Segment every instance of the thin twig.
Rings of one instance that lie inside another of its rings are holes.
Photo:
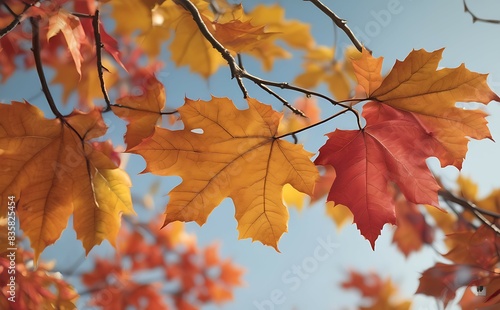
[[[65,116],[63,116],[57,108],[57,107],[50,91],[44,72],[41,57],[40,39],[39,22],[40,17],[31,17],[30,21],[32,28],[32,50],[34,57],[36,70],[41,84],[42,90],[45,96],[50,108],[52,112],[61,122],[67,126],[78,136],[82,143],[82,147],[83,149],[84,139],[74,127],[66,121]]]
[[[345,108],[344,109],[329,117],[319,122],[308,126],[301,129],[284,134],[280,136],[276,137],[276,139],[279,139],[290,135],[294,136],[299,133],[327,122],[349,111],[349,109]]]
[[[18,14],[14,12],[6,2],[2,2],[3,5],[9,12],[13,17],[18,17]]]
[[[232,77],[237,79],[245,98],[247,97],[247,92],[243,85],[242,78],[250,80],[283,102],[292,112],[298,115],[305,116],[303,112],[291,106],[288,102],[284,103],[280,96],[276,94],[268,88],[264,87],[265,85],[299,92],[309,96],[313,95],[324,99],[335,105],[337,105],[349,110],[351,112],[356,116],[358,127],[362,129],[359,113],[349,105],[346,105],[334,100],[327,96],[320,93],[314,92],[307,89],[291,85],[287,83],[270,81],[260,78],[249,73],[238,65],[235,59],[230,53],[213,35],[208,29],[195,5],[189,0],[175,0],[175,2],[182,6],[190,12],[195,22],[203,35],[222,56],[227,62],[230,68],[232,75]]]
[[[96,62],[97,68],[100,84],[101,90],[106,104],[106,108],[102,111],[104,112],[111,111],[111,102],[108,95],[105,84],[104,77],[102,61],[102,52],[103,44],[101,40],[99,25],[99,10],[96,10],[94,15],[92,19],[92,24],[94,32],[95,45],[96,49]]]
[[[20,24],[23,14],[32,6],[28,4],[25,4],[25,6],[20,14],[16,14],[6,5],[8,4],[3,3],[8,9],[11,13],[12,14],[13,13],[14,18],[10,24],[0,30],[0,38],[1,38],[8,33],[13,30],[16,26]]]
[[[122,105],[118,104],[110,104],[111,107],[128,109],[137,111],[153,113],[157,113],[149,110],[145,110],[132,107]],[[177,109],[173,111],[165,112],[160,111],[158,114],[161,115],[170,115],[178,113]]]
[[[357,120],[358,129],[362,129],[361,120],[358,112],[349,105],[333,99],[321,93],[320,93],[286,83],[282,82],[276,82],[263,79],[250,74],[245,71],[241,73],[242,77],[250,80],[259,85],[261,84],[294,91],[302,93],[309,97],[310,96],[315,96],[326,100],[332,104],[332,105],[336,105],[342,107],[346,109],[354,114]]]
[[[342,19],[338,16],[329,8],[320,1],[318,0],[305,0],[303,1],[308,1],[312,3],[325,14],[329,17],[330,17],[337,27],[343,30],[357,49],[361,52],[363,47],[359,40],[356,37],[352,31],[347,25],[347,21],[343,19]]]
[[[237,64],[234,58],[231,54],[210,32],[204,22],[201,15],[198,10],[196,6],[189,0],[175,0],[175,2],[183,7],[189,11],[202,34],[221,55],[227,62],[230,67],[233,78],[242,79],[238,74],[239,72],[243,71]]]
[[[495,233],[500,234],[500,228],[493,223],[484,216],[481,211],[487,211],[483,210],[479,211],[479,208],[473,203],[461,198],[455,196],[448,191],[444,190],[438,191],[438,195],[446,201],[449,201],[457,204],[461,206],[465,209],[471,212],[483,223],[491,228]]]
[[[45,76],[41,59],[40,39],[39,26],[39,17],[31,17],[30,20],[32,27],[32,51],[34,55],[35,64],[36,68],[38,74],[42,89],[50,108],[53,114],[59,119],[64,120],[64,117],[57,108],[57,107],[48,86],[47,81]]]
[[[469,8],[466,2],[466,0],[463,0],[464,10],[466,13],[470,14],[473,20],[473,22],[482,22],[494,24],[500,24],[500,20],[493,19],[489,19],[481,18],[474,14]]]
[[[94,17],[94,15],[81,13],[75,12],[71,12],[71,16],[72,15],[79,18],[84,18],[93,19]]]

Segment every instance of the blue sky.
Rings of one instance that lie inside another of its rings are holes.
[[[341,309],[357,301],[358,295],[339,290],[338,284],[346,278],[349,268],[363,271],[374,270],[392,277],[406,296],[411,297],[418,284],[419,273],[432,265],[435,258],[432,250],[427,249],[406,259],[390,244],[392,228],[386,227],[376,244],[376,251],[372,251],[368,242],[361,237],[353,224],[339,232],[331,220],[325,216],[323,206],[318,204],[299,213],[295,210],[290,211],[289,231],[280,241],[281,254],[259,243],[252,243],[248,240],[238,240],[233,205],[227,198],[211,215],[203,228],[189,223],[188,229],[197,234],[200,244],[207,244],[219,239],[223,256],[229,257],[247,269],[244,279],[247,285],[235,291],[235,301],[222,307],[224,309]],[[348,24],[376,56],[384,56],[384,70],[390,69],[396,59],[402,59],[413,49],[433,50],[446,47],[441,65],[445,67],[455,67],[463,63],[472,71],[490,73],[489,82],[493,89],[500,93],[500,65],[498,52],[500,47],[500,25],[473,23],[470,15],[464,13],[462,1],[362,0],[340,1],[324,0],[338,15],[348,20]],[[208,99],[210,95],[229,97],[237,102],[242,102],[241,94],[225,67],[207,81],[190,74],[188,68],[176,68],[170,63],[157,75],[167,89],[167,106],[179,106],[185,96],[194,99]],[[487,193],[491,188],[500,187],[500,167],[497,162],[500,154],[500,146],[490,141],[473,141],[462,172],[480,184],[482,193]],[[326,45],[333,44],[333,30],[331,21],[307,1],[283,0],[279,1],[261,1],[265,3],[279,3],[287,9],[287,17],[310,22],[317,42]],[[40,93],[36,75],[16,74],[6,85],[0,85],[0,99],[29,99]],[[349,126],[347,118],[339,122],[326,124],[298,136],[307,141],[306,148],[313,153],[325,142],[324,134],[334,130],[336,126]],[[299,73],[300,63],[279,62],[272,73],[262,73],[267,78],[278,81],[291,81]],[[149,176],[136,176],[144,167],[144,161],[138,157],[132,157],[128,168],[134,182],[134,192],[140,194],[154,180]],[[75,237],[69,232],[58,245],[47,250],[44,257],[70,262],[76,256],[65,249],[79,247],[69,243]],[[494,1],[471,1],[470,8],[480,16],[500,19],[500,5]],[[486,110],[492,115],[488,118],[493,137],[500,137],[500,109],[498,103],[492,103]],[[434,159],[428,161],[436,173],[443,176],[445,184],[452,184],[457,175],[456,168],[439,169]],[[281,109],[280,104],[247,82],[251,96]],[[159,195],[166,195],[171,187],[179,182],[178,178],[163,178]],[[431,300],[417,297],[419,309],[436,309],[436,304]],[[166,196],[157,198],[157,211],[162,212],[168,199]],[[339,48],[349,43],[342,32],[337,30]],[[250,72],[262,74],[249,58],[245,65]],[[295,93],[279,92],[291,101],[298,97]],[[32,103],[45,105],[43,96],[37,96]],[[117,140],[123,133],[118,127],[111,135]],[[243,1],[243,6],[249,8],[258,1]],[[100,251],[109,254],[111,250],[104,246]],[[279,304],[270,302],[273,297]],[[55,94],[61,91],[55,86]],[[162,57],[169,58],[166,52]]]

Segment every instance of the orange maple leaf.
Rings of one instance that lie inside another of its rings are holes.
[[[20,227],[29,238],[35,254],[35,261],[45,248],[56,241],[66,226],[70,215],[74,215],[74,228],[87,253],[96,245],[107,239],[113,244],[119,229],[121,213],[133,213],[129,188],[130,182],[127,174],[122,170],[117,168],[115,164],[101,149],[98,145],[94,146],[88,140],[104,135],[106,128],[98,110],[85,114],[75,112],[66,118],[64,123],[58,119],[52,120],[44,118],[41,111],[28,103],[14,102],[10,105],[0,104],[0,159],[5,167],[0,172],[0,197],[15,196],[17,201],[17,214],[20,220]],[[6,214],[6,204],[2,204],[2,214]]]
[[[311,194],[318,174],[317,170],[309,159],[311,155],[300,146],[275,138],[281,115],[270,107],[252,99],[248,99],[249,110],[237,110],[231,101],[225,98],[213,98],[210,102],[186,100],[185,104],[179,110],[184,126],[184,130],[174,131],[156,127],[154,134],[130,151],[144,156],[147,164],[145,171],[161,175],[179,175],[184,181],[170,192],[170,200],[167,206],[165,224],[175,221],[196,221],[201,226],[215,207],[226,197],[231,197],[234,201],[240,238],[252,238],[277,249],[277,243],[283,233],[287,231],[288,212],[282,201],[282,186],[289,183],[300,191]]]
[[[125,141],[127,144],[127,150],[137,145],[145,138],[153,133],[155,125],[161,117],[161,111],[164,107],[166,98],[164,87],[153,75],[144,82],[144,93],[137,96],[128,96],[117,99],[117,105],[112,106],[113,112],[118,116],[128,121],[127,130],[125,134]]]

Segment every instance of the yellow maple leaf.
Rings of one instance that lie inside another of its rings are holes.
[[[15,196],[17,203],[17,214],[20,220],[20,227],[29,238],[35,254],[35,260],[45,248],[56,241],[66,226],[70,216],[74,214],[74,228],[87,253],[96,245],[107,239],[113,244],[119,229],[121,213],[133,213],[129,188],[130,182],[127,174],[116,166],[98,144],[94,146],[87,141],[103,135],[106,129],[99,110],[94,110],[87,114],[76,112],[65,118],[67,123],[63,123],[58,119],[52,120],[44,118],[41,111],[28,103],[14,102],[10,105],[0,104],[0,159],[2,166],[0,173],[0,191],[2,199],[7,202],[6,196]],[[2,214],[6,214],[5,209],[6,204],[1,205]]]
[[[178,66],[189,65],[190,70],[199,74],[206,78],[215,73],[220,66],[226,63],[218,51],[212,47],[211,43],[203,36],[193,18],[186,10],[182,15],[177,24],[175,36],[170,45],[171,57],[173,62]],[[207,16],[202,15],[206,24],[211,23]]]
[[[136,96],[126,96],[118,99],[116,103],[120,106],[112,106],[112,109],[115,114],[121,118],[125,119],[128,123],[125,135],[125,141],[127,144],[127,150],[139,144],[143,138],[145,138],[153,133],[155,125],[161,117],[161,111],[164,107],[166,98],[164,87],[155,77],[150,77],[146,82],[145,92],[143,94]]]
[[[172,1],[164,1],[162,2],[154,0],[115,0],[110,2],[112,9],[111,17],[115,20],[116,24],[115,32],[123,36],[132,37],[145,53],[151,58],[157,57],[160,53],[161,49],[161,45],[169,39],[171,32],[175,27],[177,20],[180,16],[182,10]]]
[[[266,31],[273,33],[276,33],[277,38],[281,39],[289,45],[295,48],[308,49],[312,48],[314,44],[314,40],[310,32],[310,26],[309,24],[294,20],[289,20],[285,19],[285,11],[283,7],[277,4],[269,6],[258,4],[252,11],[247,14],[254,26],[262,25],[266,25]]]
[[[147,164],[145,171],[161,175],[179,175],[184,181],[170,192],[170,200],[167,206],[165,224],[175,221],[195,221],[202,226],[213,209],[226,197],[232,198],[235,206],[240,238],[249,238],[277,248],[277,243],[283,233],[287,231],[288,212],[282,201],[282,187],[288,183],[300,191],[311,195],[319,172],[309,159],[313,155],[305,151],[302,146],[275,138],[281,114],[254,99],[248,99],[249,110],[238,110],[228,98],[212,98],[210,102],[186,100],[185,104],[179,110],[185,129],[174,131],[156,127],[154,134],[130,151],[144,157]]]
[[[359,53],[352,47],[347,48],[344,52],[344,60],[335,59],[335,49],[323,46],[319,46],[308,51],[305,57],[305,61],[303,65],[303,72],[295,78],[294,83],[302,87],[311,89],[323,83],[326,83],[330,91],[337,100],[343,100],[351,97],[353,78],[353,69],[350,58],[357,58]]]

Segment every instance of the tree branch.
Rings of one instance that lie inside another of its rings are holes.
[[[466,200],[455,196],[450,192],[446,190],[439,190],[438,193],[439,196],[446,201],[452,202],[457,204],[469,211],[473,213],[475,217],[479,219],[482,223],[488,226],[496,233],[500,235],[500,228],[493,223],[484,216],[484,214],[495,217],[496,218],[500,218],[500,214],[498,214],[482,209],[478,208],[475,204]]]
[[[118,104],[112,104],[109,106],[117,108],[122,108],[131,110],[145,112],[154,113],[156,113],[149,110],[145,110],[137,108],[126,106]],[[179,112],[176,110],[172,111],[166,112],[160,112],[157,114],[162,115],[171,115]]]
[[[490,19],[481,18],[474,14],[469,8],[466,2],[466,0],[463,0],[464,9],[465,13],[466,13],[470,14],[473,20],[473,23],[478,21],[481,22],[489,23],[494,24],[500,24],[500,20]]]
[[[84,137],[81,136],[76,129],[67,122],[64,115],[61,114],[56,105],[49,88],[44,72],[41,57],[40,39],[39,22],[40,17],[31,17],[30,21],[32,28],[32,51],[34,55],[35,64],[38,76],[41,84],[42,90],[45,96],[50,108],[52,112],[61,122],[69,127],[80,139],[82,144],[82,148],[84,148]],[[88,166],[88,159],[87,164]]]
[[[102,52],[103,44],[101,38],[99,24],[99,10],[96,10],[94,15],[92,19],[92,24],[94,32],[95,45],[96,51],[96,62],[97,68],[100,84],[101,90],[106,104],[106,108],[102,112],[111,111],[111,102],[105,86],[104,76],[102,61]]]
[[[349,111],[350,110],[346,108],[329,117],[321,121],[303,128],[295,131],[284,134],[280,136],[276,137],[276,139],[279,139],[290,135],[294,136],[299,133],[327,122]]]
[[[199,12],[195,5],[189,0],[175,0],[176,3],[182,6],[190,12],[195,22],[203,35],[227,62],[231,70],[232,78],[236,78],[245,99],[248,95],[247,92],[243,85],[242,78],[244,78],[252,81],[260,87],[277,98],[288,108],[295,114],[305,117],[303,112],[295,108],[272,90],[264,86],[269,86],[296,91],[309,96],[313,95],[324,99],[335,105],[337,105],[347,109],[355,115],[357,120],[358,126],[361,130],[361,125],[359,113],[351,107],[336,101],[325,95],[282,82],[276,82],[263,79],[249,73],[238,65],[236,61],[229,51],[218,41],[208,29]]]
[[[31,17],[30,20],[32,27],[32,51],[34,55],[35,64],[36,68],[38,74],[42,89],[50,108],[53,114],[59,119],[64,120],[64,117],[57,108],[47,83],[43,68],[43,65],[41,59],[40,39],[39,22],[39,17]]]
[[[0,29],[0,39],[15,28],[16,26],[20,24],[23,14],[32,6],[29,4],[25,4],[25,6],[20,14],[15,14],[11,9],[6,3],[2,2],[3,4],[13,15],[14,18],[12,22],[4,28]]]
[[[303,1],[308,1],[312,3],[325,14],[329,17],[330,17],[337,27],[344,31],[356,48],[361,52],[363,47],[359,40],[356,37],[352,31],[347,25],[347,21],[343,19],[342,19],[334,13],[331,9],[324,5],[321,1],[317,0],[305,0]]]

